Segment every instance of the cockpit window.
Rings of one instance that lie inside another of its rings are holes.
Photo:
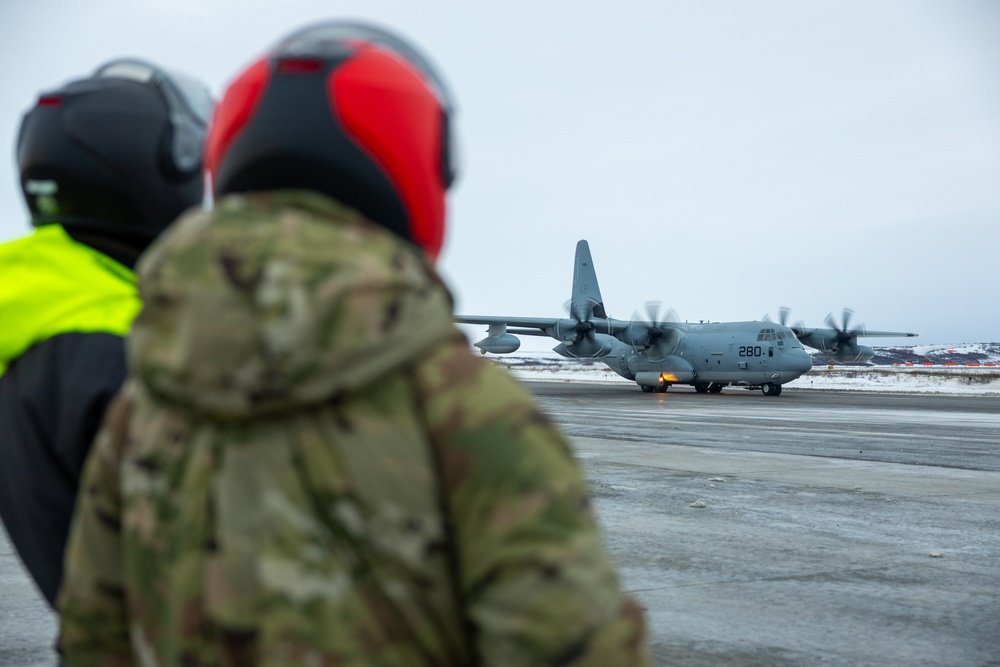
[[[774,329],[763,329],[758,333],[756,341],[766,342],[778,340],[778,336]]]

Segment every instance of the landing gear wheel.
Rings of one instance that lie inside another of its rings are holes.
[[[639,385],[641,390],[645,393],[649,393],[653,392],[655,388],[651,386],[645,385]]]
[[[656,393],[666,393],[669,388],[669,384],[665,384],[655,388]]]
[[[711,385],[709,383],[705,383],[699,382],[694,385],[696,392],[701,394],[708,393],[710,390]]]
[[[712,383],[708,388],[709,393],[716,394],[720,393],[723,389],[723,385],[718,383]]]
[[[771,383],[765,383],[762,387],[762,393],[766,396],[776,396],[780,395],[782,390],[781,386]]]

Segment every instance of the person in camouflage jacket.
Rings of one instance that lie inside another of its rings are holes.
[[[89,461],[67,561],[67,582],[62,591],[62,647],[69,665],[131,665],[130,637],[140,664],[258,665],[643,665],[644,621],[635,602],[623,596],[591,512],[586,485],[564,439],[514,379],[474,353],[452,323],[449,294],[425,259],[413,248],[321,195],[294,191],[222,199],[214,213],[199,212],[182,221],[139,265],[144,303],[128,345],[134,380],[113,407]]]
[[[153,246],[137,267],[143,307],[128,341],[129,382],[110,409],[84,473],[59,601],[61,653],[70,667],[133,665],[270,666],[608,666],[649,664],[641,607],[622,591],[590,506],[587,485],[566,441],[521,386],[504,371],[475,355],[452,321],[452,298],[428,259],[435,249],[415,244],[319,191],[290,188],[265,192],[224,194],[212,211],[186,214]]]

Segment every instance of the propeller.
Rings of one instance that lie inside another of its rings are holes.
[[[779,307],[779,323],[784,326],[787,326],[788,317],[790,313],[790,309],[786,306]]]
[[[666,307],[660,302],[651,301],[644,304],[642,312],[637,311],[633,315],[631,327],[634,329],[630,337],[633,349],[638,353],[654,359],[661,358],[672,352],[679,340],[681,334],[675,326],[679,320],[675,311]]]
[[[791,309],[786,306],[781,306],[778,311],[778,322],[783,326],[789,327],[794,332],[801,331],[805,326],[803,321],[799,320],[793,325],[788,324]],[[762,321],[771,322],[772,320],[769,314],[765,314]]]
[[[595,336],[597,325],[588,317],[600,303],[593,299],[575,301],[569,301],[564,304],[564,308],[575,323],[572,325],[573,339],[566,346],[572,348],[574,356],[586,357],[591,356],[602,356],[608,353],[607,347],[596,341]]]
[[[863,324],[853,329],[850,326],[850,321],[854,314],[854,310],[844,307],[842,314],[842,318],[839,324],[834,318],[832,314],[828,314],[825,320],[827,326],[833,329],[837,332],[837,339],[838,343],[849,343],[854,337],[865,334],[865,328]]]

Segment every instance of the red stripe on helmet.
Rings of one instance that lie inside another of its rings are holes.
[[[206,141],[205,167],[214,177],[222,158],[240,133],[245,128],[259,104],[270,77],[268,59],[262,59],[252,65],[229,86],[223,98],[216,108]]]
[[[442,125],[443,111],[432,91],[417,70],[403,59],[373,46],[362,50],[334,71],[328,84],[331,105],[346,132],[387,175],[399,194],[409,218],[411,239],[435,260],[443,244],[445,213],[445,188],[442,177]]]

